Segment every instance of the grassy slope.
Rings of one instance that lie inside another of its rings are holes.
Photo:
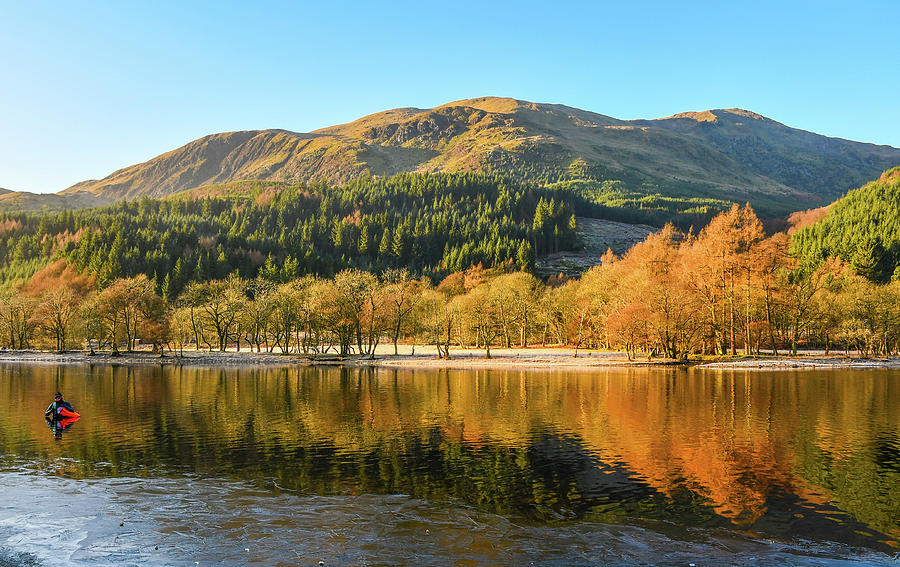
[[[78,209],[101,206],[112,203],[114,200],[106,196],[80,191],[67,194],[40,194],[25,192],[6,191],[0,194],[0,212],[57,212],[68,209]]]

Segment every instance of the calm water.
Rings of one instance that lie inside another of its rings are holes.
[[[823,565],[855,563],[896,565],[900,536],[900,371],[753,372],[643,369],[582,373],[546,371],[420,371],[328,368],[235,370],[0,365],[0,565],[27,563],[178,565],[308,565],[423,564],[590,565],[594,564],[749,565],[760,563]],[[84,417],[66,431],[53,431],[41,417],[54,391],[61,390]]]

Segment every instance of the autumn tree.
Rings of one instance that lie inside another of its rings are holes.
[[[776,338],[776,321],[781,299],[782,288],[780,284],[784,270],[788,269],[791,262],[789,251],[789,239],[786,233],[777,233],[760,242],[751,252],[752,277],[756,288],[761,297],[762,307],[769,346],[774,355],[778,355],[778,342]]]
[[[491,359],[490,347],[500,334],[502,328],[499,321],[500,317],[499,305],[496,297],[491,297],[491,292],[489,284],[482,284],[472,290],[464,296],[462,304],[463,317],[467,327],[474,333],[478,346],[485,348],[485,358]]]
[[[155,293],[153,283],[142,274],[135,277],[116,280],[108,287],[101,291],[97,298],[97,306],[104,320],[105,326],[111,338],[111,345],[114,353],[118,354],[119,339],[124,337],[127,351],[131,351],[141,325],[147,321],[162,322],[153,320],[163,316],[164,310],[161,305],[161,299]],[[158,340],[156,336],[151,341]]]
[[[184,345],[189,344],[194,332],[192,320],[192,315],[189,307],[180,307],[172,311],[169,322],[170,336],[173,346],[172,350],[183,356]]]
[[[243,305],[243,313],[246,323],[248,342],[256,347],[257,352],[261,352],[261,345],[268,337],[274,305],[273,299],[275,292],[275,285],[270,281],[263,278],[257,278],[246,283],[246,289],[250,297]]]
[[[385,298],[389,306],[392,323],[392,339],[394,350],[394,355],[398,355],[398,343],[404,324],[415,309],[421,298],[421,291],[423,287],[422,281],[413,279],[407,269],[390,269],[385,271],[382,277],[386,285]]]
[[[640,321],[620,323],[616,328],[623,330],[633,345],[638,329],[647,334],[646,340],[667,357],[675,359],[683,357],[693,350],[695,337],[698,333],[697,308],[695,297],[686,281],[682,256],[684,249],[678,241],[678,234],[672,225],[668,225],[660,231],[647,237],[645,241],[634,246],[622,260],[616,264],[617,268],[625,273],[632,284],[632,295],[630,305],[618,312],[619,317],[637,317],[643,319],[644,325],[640,325]]]
[[[62,352],[66,350],[70,337],[80,318],[79,306],[86,296],[95,287],[92,279],[78,273],[64,260],[58,260],[36,273],[20,291],[22,295],[34,297],[38,301],[34,317],[37,326],[52,337],[57,351]]]
[[[55,351],[64,352],[67,348],[68,340],[72,330],[72,325],[79,313],[78,307],[80,299],[71,287],[59,287],[46,290],[42,293],[36,312],[36,318],[38,322],[38,326],[44,329],[53,336],[55,343]]]
[[[105,309],[101,303],[100,295],[95,291],[89,294],[82,302],[79,307],[80,316],[83,328],[83,333],[88,350],[90,355],[95,355],[94,345],[96,344],[98,348],[102,348],[106,340],[110,336]]]
[[[816,305],[815,301],[818,294],[841,270],[841,261],[833,258],[815,268],[799,259],[795,259],[791,267],[782,272],[782,282],[785,292],[785,308],[788,325],[789,338],[792,354],[796,356],[799,342],[803,334],[817,319]]]
[[[9,292],[0,301],[0,320],[8,345],[14,349],[23,349],[27,347],[33,335],[36,322],[34,317],[37,307],[37,301],[30,296]]]
[[[438,358],[450,359],[450,347],[453,328],[458,316],[458,312],[451,297],[437,289],[423,289],[414,316],[423,334],[423,339],[426,344],[435,344]]]
[[[381,330],[384,323],[384,314],[377,302],[378,279],[373,274],[353,269],[340,271],[322,292],[321,305],[325,314],[328,326],[332,329],[338,341],[340,355],[345,356],[350,353],[354,342],[360,354],[366,353],[371,354],[371,350],[377,342],[374,335]]]
[[[237,278],[208,282],[205,286],[204,301],[201,306],[204,324],[216,338],[216,344],[220,352],[225,352],[230,338],[239,339],[240,322],[239,318],[247,300],[242,282]]]
[[[728,210],[714,217],[695,239],[689,236],[686,240],[688,252],[685,257],[690,268],[688,282],[704,302],[707,314],[708,334],[722,353],[729,349],[732,355],[736,354],[740,319],[745,318],[745,323],[749,325],[752,260],[750,252],[764,237],[762,226],[749,204],[741,207],[735,204]],[[740,314],[740,289],[742,285],[746,287],[743,300],[745,309],[744,317]],[[746,327],[740,334],[746,339]]]
[[[271,348],[279,348],[284,355],[291,352],[293,339],[298,326],[298,312],[297,307],[301,303],[300,298],[302,291],[297,281],[291,281],[280,285],[272,291],[271,295],[266,298],[270,312],[270,334],[273,340]]]
[[[199,350],[202,343],[206,342],[204,339],[204,327],[202,315],[202,307],[206,300],[209,287],[204,284],[195,282],[190,282],[179,296],[175,307],[179,309],[184,308],[189,318],[192,334],[194,340],[195,350]]]

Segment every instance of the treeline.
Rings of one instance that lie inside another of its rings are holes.
[[[233,274],[248,280],[260,276],[274,282],[287,282],[304,275],[332,275],[347,267],[377,272],[394,267],[407,267],[414,273],[436,278],[477,264],[530,269],[536,255],[577,248],[573,203],[550,190],[517,183],[499,176],[467,174],[403,174],[386,179],[363,178],[340,187],[318,184],[284,188],[259,183],[244,193],[200,196],[191,194],[160,200],[141,199],[103,208],[61,212],[55,215],[0,214],[0,283],[20,284],[53,259],[66,259],[76,271],[88,274],[104,289],[118,278],[144,274],[155,283],[156,292],[167,299],[177,297],[190,283],[221,279]]]
[[[0,302],[0,336],[7,347],[129,349],[139,340],[159,350],[248,348],[286,353],[372,355],[379,344],[404,341],[435,346],[440,356],[451,357],[451,347],[482,348],[489,357],[491,347],[542,345],[620,349],[629,354],[683,359],[692,355],[779,352],[804,346],[851,349],[865,355],[896,353],[900,347],[900,283],[875,284],[838,259],[809,264],[789,252],[789,237],[784,232],[767,237],[750,205],[720,213],[698,234],[680,232],[668,225],[618,259],[610,252],[580,279],[553,277],[547,283],[509,265],[488,269],[478,265],[452,273],[435,285],[426,277],[414,277],[409,270],[390,268],[378,273],[349,268],[329,277],[309,275],[291,279],[230,276],[203,282],[189,282],[178,296],[163,298],[146,275],[116,279],[103,288],[96,277],[61,259],[35,275],[29,283]]]
[[[687,231],[693,226],[704,226],[717,214],[729,208],[734,202],[717,198],[696,196],[702,191],[694,185],[684,188],[664,187],[632,180],[631,184],[618,180],[594,181],[586,178],[554,182],[550,187],[572,202],[576,212],[579,216],[661,227],[668,223]]]

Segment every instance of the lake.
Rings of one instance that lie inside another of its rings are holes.
[[[320,565],[615,565],[896,564],[900,535],[900,372],[881,370],[807,371],[735,371],[657,368],[613,369],[587,372],[519,370],[424,370],[320,367],[231,369],[104,366],[46,366],[5,364],[0,373],[0,565]],[[83,417],[64,431],[45,422],[42,412],[59,389]]]

